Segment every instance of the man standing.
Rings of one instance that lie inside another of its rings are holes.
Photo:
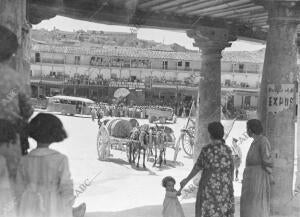
[[[237,141],[238,143],[238,139],[234,138],[232,140],[232,145],[231,147],[233,156],[235,172],[235,181],[238,181],[239,168],[241,164],[242,160],[242,153],[241,148],[238,146]]]
[[[93,122],[96,118],[97,112],[95,108],[92,108],[91,113],[92,120]]]

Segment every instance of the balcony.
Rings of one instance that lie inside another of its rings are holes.
[[[186,88],[196,89],[198,88],[198,84],[188,79],[184,81],[174,80],[155,79],[154,79],[152,81],[152,87],[165,88],[170,88],[174,89],[179,88],[177,89]]]
[[[240,88],[245,89],[258,89],[260,86],[260,84],[253,85],[251,86],[248,84],[244,82],[239,82],[241,83],[221,83],[221,87],[226,88],[237,88],[242,89]]]
[[[77,75],[73,77],[65,76],[61,75],[55,76],[45,75],[43,76],[32,76],[30,79],[32,83],[45,84],[52,84],[66,86],[70,86],[89,87],[93,86],[100,87],[122,87],[136,89],[141,89],[155,87],[159,88],[182,89],[189,89],[193,90],[198,88],[198,84],[194,82],[190,79],[186,79],[185,81],[172,80],[158,79],[151,79],[147,82],[136,80],[132,82],[128,79],[116,79],[118,78],[110,79],[104,79],[100,76],[96,78],[92,79],[87,75]]]
[[[60,84],[64,83],[64,78],[60,76],[53,76],[47,75],[44,75],[40,76],[32,76],[30,77],[30,81],[34,83],[51,83]]]
[[[69,65],[82,66],[100,68],[120,68],[131,69],[129,68],[138,69],[148,69],[168,71],[183,71],[192,72],[201,71],[198,69],[194,69],[190,67],[177,67],[171,68],[167,66],[161,67],[157,67],[153,68],[151,62],[134,62],[136,63],[130,62],[125,62],[127,61],[121,62],[114,61],[112,62],[104,62],[106,61],[101,62],[91,61],[88,63],[82,63],[82,61],[76,62],[65,62],[64,60],[54,59],[41,59],[41,60],[37,62],[34,58],[31,58],[31,64],[44,65],[52,66],[53,65]]]

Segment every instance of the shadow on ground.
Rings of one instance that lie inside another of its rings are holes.
[[[156,205],[152,206],[147,206],[130,209],[121,211],[113,212],[100,212],[86,213],[85,217],[126,217],[124,216],[133,217],[158,217],[162,216],[162,205]],[[194,217],[194,203],[188,203],[182,205],[185,213],[185,216],[190,217]]]
[[[137,217],[158,217],[162,216],[162,205],[153,205],[151,206],[145,206],[121,211],[111,212],[94,212],[86,213],[85,217]],[[195,217],[195,203],[184,203],[182,205],[186,217]],[[239,217],[240,205],[240,198],[236,196],[235,201],[235,217]],[[101,206],[101,204],[98,205]]]
[[[167,170],[169,169],[173,169],[177,167],[177,166],[180,167],[184,166],[185,165],[181,162],[176,162],[167,160],[165,165],[163,162],[161,166],[160,167],[159,163],[155,164],[157,165],[153,167],[157,168],[161,171]]]
[[[120,158],[108,158],[102,161],[109,162],[110,162],[121,165],[130,165],[128,162]]]

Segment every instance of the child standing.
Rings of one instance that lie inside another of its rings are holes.
[[[177,197],[180,196],[182,188],[178,191],[175,190],[174,187],[176,183],[175,179],[169,175],[162,180],[162,185],[166,190],[165,198],[163,204],[163,213],[162,211],[163,217],[184,217],[184,213],[181,205]]]
[[[67,157],[59,152],[49,148],[50,145],[55,142],[60,142],[67,138],[67,135],[61,122],[56,116],[44,113],[40,113],[34,118],[32,120],[29,125],[29,136],[37,141],[37,148],[31,151],[28,155],[23,157],[20,162],[17,174],[17,186],[19,190],[20,199],[19,210],[19,215],[23,217],[72,217],[72,206],[75,198],[73,192],[73,181],[72,183]]]

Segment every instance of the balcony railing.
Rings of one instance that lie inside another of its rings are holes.
[[[251,85],[247,84],[249,85],[244,85],[240,83],[238,84],[227,84],[221,83],[222,88],[223,87],[234,88],[239,88],[252,89],[256,89],[260,87],[260,84],[255,85]]]
[[[62,60],[46,60],[44,59],[38,62],[37,62],[33,59],[31,59],[31,64],[35,64],[42,65],[42,64],[49,65],[57,64],[60,65],[64,65],[62,64],[68,65],[85,66],[99,68],[99,67],[104,68],[124,68],[126,69],[131,68],[136,69],[134,68],[143,69],[150,69],[159,70],[182,71],[201,71],[198,69],[194,69],[190,67],[171,68],[169,67],[152,67],[152,65],[151,64],[147,65],[146,64],[142,65],[134,64],[127,64],[109,63],[105,63],[105,62],[97,64],[87,63],[85,64],[81,63],[75,64],[75,62],[70,63]]]
[[[106,79],[98,78],[92,79],[87,76],[78,76],[74,77],[64,76],[58,75],[60,76],[31,76],[31,82],[40,83],[40,84],[44,83],[59,84],[69,86],[95,86],[116,87],[139,88],[149,88],[154,85],[157,85],[168,88],[169,87],[175,88],[182,87],[197,87],[198,85],[197,83],[187,80],[183,81],[173,80],[164,80],[154,79],[147,82],[142,81],[138,81],[132,82],[127,79]]]

